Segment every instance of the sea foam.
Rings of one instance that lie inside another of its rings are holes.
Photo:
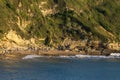
[[[96,55],[85,55],[77,54],[79,55],[71,56],[47,56],[33,55],[28,55],[22,58],[23,59],[31,59],[40,57],[49,58],[77,58],[84,59],[82,58],[91,59],[105,59],[114,58],[112,59],[117,58],[119,58],[120,60],[120,56],[111,56],[113,55],[108,56]]]
[[[91,55],[76,55],[77,58],[110,58],[110,56],[103,56]]]
[[[91,60],[91,58],[95,59],[93,58],[98,59],[103,59],[116,58],[120,58],[120,56],[111,56],[113,55],[108,56],[96,55],[83,55],[79,54],[81,55],[74,55],[78,58],[90,58]]]
[[[30,59],[40,57],[39,55],[28,55],[22,58],[23,59]]]

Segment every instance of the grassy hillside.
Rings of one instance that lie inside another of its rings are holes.
[[[0,0],[0,38],[4,37],[5,33],[8,33],[11,29],[17,32],[17,34],[26,39],[35,38],[38,40],[42,38],[45,38],[44,44],[48,45],[52,45],[52,43],[59,43],[63,41],[66,37],[68,37],[75,40],[86,39],[97,40],[101,40],[105,42],[108,41],[114,41],[112,40],[119,41],[120,39],[120,0]]]

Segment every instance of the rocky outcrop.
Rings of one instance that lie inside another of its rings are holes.
[[[115,50],[120,50],[120,43],[116,42],[112,42],[114,43],[110,43],[107,45],[108,49]]]
[[[32,38],[29,40],[24,39],[19,35],[17,35],[16,31],[11,30],[7,33],[6,34],[4,37],[4,38],[1,39],[0,44],[1,47],[7,49],[17,48],[21,48],[28,47],[28,45],[35,46],[37,46],[35,42],[35,40],[36,39]]]

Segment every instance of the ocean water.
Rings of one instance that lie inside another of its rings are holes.
[[[0,61],[0,80],[120,80],[120,59],[108,59],[86,58],[75,58],[53,57],[38,57],[34,58],[27,59],[15,60],[8,60]]]

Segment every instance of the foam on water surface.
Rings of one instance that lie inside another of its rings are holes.
[[[23,59],[29,59],[36,58],[40,57],[40,55],[28,55],[22,58]]]
[[[23,59],[30,59],[42,57],[49,58],[53,58],[51,57],[56,58],[76,58],[85,59],[83,58],[88,59],[110,59],[111,58],[116,59],[114,58],[120,59],[120,56],[110,56],[112,55],[108,56],[96,55],[85,55],[77,54],[79,55],[71,56],[47,56],[33,55],[28,55],[22,58]]]

